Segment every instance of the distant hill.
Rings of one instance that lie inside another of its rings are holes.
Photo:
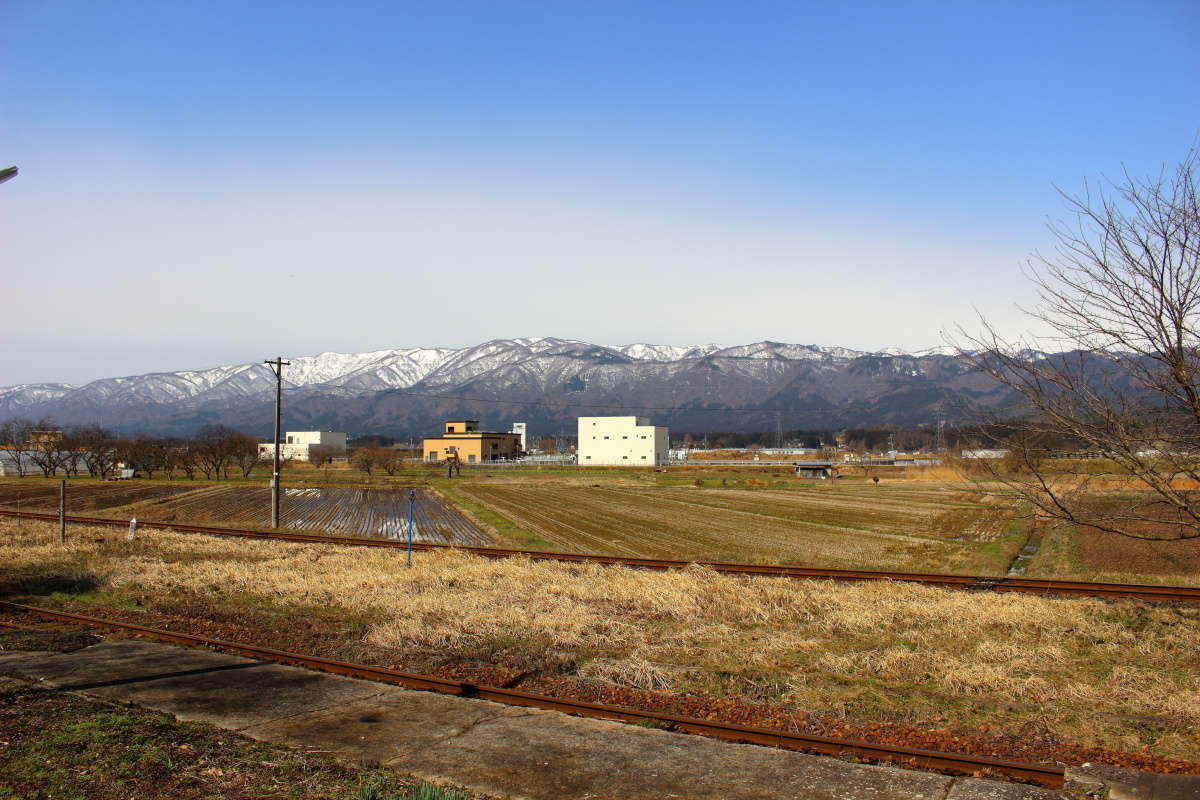
[[[826,428],[885,423],[912,425],[932,422],[940,411],[951,419],[964,397],[992,406],[1008,397],[991,379],[973,371],[961,358],[945,350],[861,352],[845,348],[770,342],[733,346],[598,345],[559,338],[493,340],[468,348],[397,349],[354,354],[329,353],[294,358],[285,371],[284,426],[290,429],[335,429],[354,435],[372,433],[399,437],[432,433],[446,418],[477,418],[493,429],[523,419],[534,435],[573,432],[576,415],[643,414],[680,430],[773,430],[778,413],[785,428]],[[53,383],[0,387],[0,418],[49,416],[61,424],[99,423],[119,431],[187,435],[206,423],[223,423],[260,436],[271,433],[275,377],[267,366],[257,362],[209,369],[102,379],[80,386]]]

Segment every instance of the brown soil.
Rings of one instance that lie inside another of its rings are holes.
[[[1200,538],[1170,541],[1136,539],[1092,529],[1082,529],[1077,534],[1079,562],[1086,571],[1113,572],[1136,574],[1194,575],[1200,572]]]

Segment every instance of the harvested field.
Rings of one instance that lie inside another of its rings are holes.
[[[493,482],[456,485],[454,492],[529,532],[551,550],[630,556],[806,564],[815,566],[933,570],[979,574],[1002,573],[1020,545],[1019,533],[1005,533],[1005,522],[995,506],[978,493],[932,487],[884,488],[872,485],[762,490],[670,487],[539,485]]]
[[[197,490],[196,485],[123,481],[102,483],[79,483],[72,481],[67,485],[67,513],[77,513],[114,508],[147,501],[171,497]],[[0,482],[0,505],[10,508],[20,507],[30,509],[58,509],[59,485],[55,482],[36,480],[23,481]]]
[[[152,532],[128,543],[120,532],[85,528],[60,547],[53,524],[0,522],[0,581],[12,596],[52,595],[38,602],[126,618],[155,614],[158,624],[194,623],[228,638],[420,670],[433,666],[506,670],[517,686],[577,682],[604,696],[630,698],[603,686],[686,693],[692,706],[800,727],[818,723],[868,732],[878,723],[940,730],[938,741],[973,741],[997,754],[1080,753],[1082,748],[1116,748],[1149,762],[1157,756],[1200,758],[1200,696],[1193,681],[1200,664],[1200,610],[1088,599],[957,592],[910,584],[841,584],[723,576],[701,568],[659,573],[591,565],[483,559],[452,551],[420,554],[412,570],[404,569],[402,553]],[[1096,750],[1088,760],[1117,758]]]
[[[364,536],[404,538],[407,527],[408,489],[284,488],[281,498],[281,528],[297,530],[315,530]],[[169,522],[224,523],[265,527],[270,525],[270,491],[268,487],[216,486],[203,491],[146,506],[140,510],[146,519]],[[414,513],[414,541],[443,544],[487,545],[492,539],[458,512],[446,506],[437,495],[423,489],[414,489],[417,495]]]
[[[1049,529],[1025,576],[1037,578],[1060,578],[1135,583],[1165,583],[1183,585],[1200,585],[1200,539],[1167,541],[1134,539],[1089,528],[1082,529],[1062,523]]]

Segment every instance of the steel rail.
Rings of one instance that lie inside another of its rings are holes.
[[[248,644],[232,642],[2,601],[0,609],[18,615],[30,615],[46,620],[114,629],[182,645],[205,647],[267,661],[297,666],[324,672],[457,696],[482,699],[509,705],[558,711],[576,716],[634,723],[650,721],[682,731],[726,740],[836,756],[850,754],[876,761],[886,761],[907,766],[972,775],[984,770],[1051,788],[1062,787],[1066,770],[1060,766],[1014,762],[996,758],[802,734],[563,698],[406,672],[384,667],[351,663]]]
[[[573,563],[590,563],[656,570],[682,569],[692,565],[703,566],[722,574],[844,581],[892,580],[961,589],[1107,598],[1126,598],[1172,602],[1200,602],[1200,587],[1141,584],[1124,584],[1021,578],[862,570],[824,569],[784,565],[767,565],[642,558],[523,550],[461,545],[414,543],[413,549],[419,551],[456,550],[490,558],[523,558]],[[139,520],[138,527],[221,536],[305,543],[386,548],[405,548],[405,542],[395,540],[220,527],[171,522]],[[125,528],[127,521],[101,517],[69,516],[65,517],[68,523]],[[57,521],[57,514],[0,509],[1,516]]]

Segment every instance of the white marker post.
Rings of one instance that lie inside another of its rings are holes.
[[[134,541],[137,537],[137,522],[136,518],[131,518],[129,525],[128,532],[126,537],[127,541]]]

